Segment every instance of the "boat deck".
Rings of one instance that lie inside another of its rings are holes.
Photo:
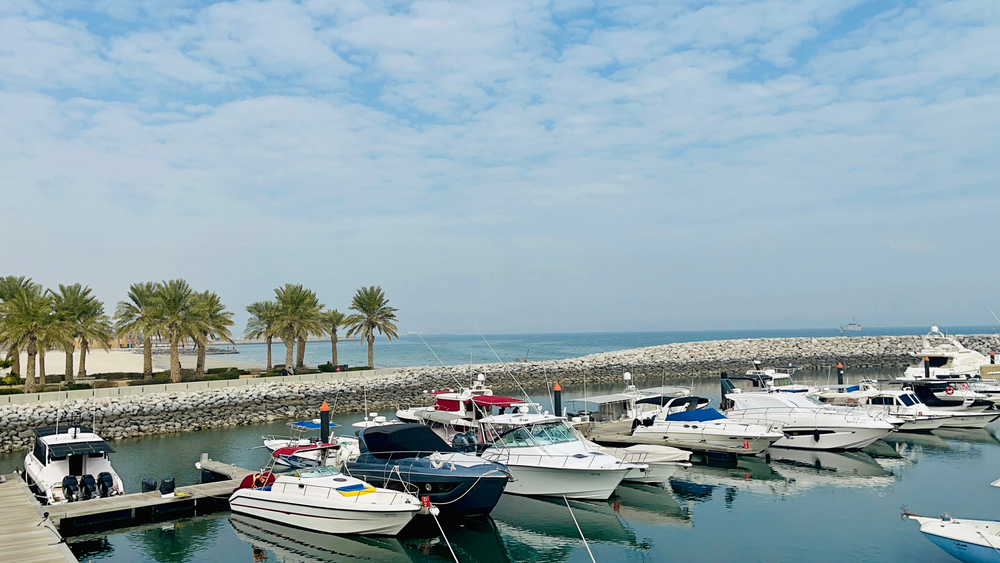
[[[37,503],[27,486],[17,475],[6,475],[6,482],[0,484],[0,530],[0,558],[4,561],[16,561],[22,563],[76,563],[77,561],[60,535],[50,524],[38,525],[42,520],[41,506]]]

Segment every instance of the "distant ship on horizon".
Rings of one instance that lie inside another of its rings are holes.
[[[846,331],[860,331],[863,329],[862,325],[857,322],[855,318],[852,317],[852,321],[845,325],[841,325],[838,330],[842,333]]]

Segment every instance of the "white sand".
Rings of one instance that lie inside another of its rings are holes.
[[[141,373],[143,369],[143,357],[141,353],[134,353],[134,349],[113,349],[109,351],[99,350],[89,350],[86,363],[87,375],[92,376],[102,373],[123,372],[132,372]],[[46,375],[63,374],[65,369],[65,353],[60,351],[48,351],[45,355]],[[222,367],[259,368],[259,366],[250,366],[236,362],[237,355],[219,355],[206,357],[206,368]],[[153,354],[153,371],[169,370],[169,354]],[[194,369],[197,359],[195,355],[180,355],[181,368]],[[77,350],[74,354],[74,377],[78,374],[81,351]],[[27,359],[26,353],[21,353],[22,372],[25,368]]]

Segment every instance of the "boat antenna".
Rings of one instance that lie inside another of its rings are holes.
[[[483,334],[473,322],[474,327],[497,359],[501,364],[506,372],[516,384],[518,388],[525,397],[529,403],[532,403],[530,397],[510,370],[505,362],[504,363]],[[536,410],[539,410],[536,406]]]
[[[563,495],[563,498],[569,511],[580,536],[586,548],[592,562],[597,563],[589,547],[589,545],[580,527],[573,511],[565,495]]]
[[[440,363],[442,367],[447,368],[448,366],[443,362],[429,345],[423,338],[421,333],[417,332],[411,332],[411,334],[416,334],[421,340],[439,363]],[[462,387],[462,383],[454,376],[456,375],[449,373],[460,389]],[[471,356],[470,361],[471,363]]]

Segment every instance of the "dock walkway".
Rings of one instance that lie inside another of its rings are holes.
[[[39,511],[40,506],[33,500],[33,496],[25,483],[16,475],[6,475],[6,482],[0,484],[0,530],[0,561],[7,561],[25,563],[77,563],[76,559],[58,532],[53,529],[51,523],[38,524],[42,521],[42,515]]]

